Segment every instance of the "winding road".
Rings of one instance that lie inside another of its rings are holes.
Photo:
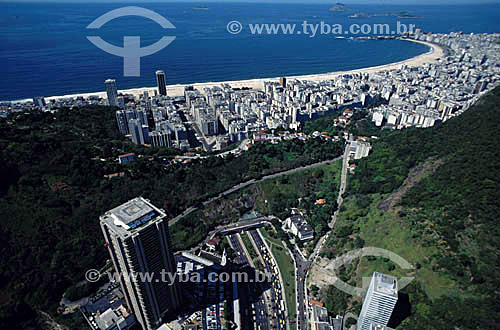
[[[339,156],[339,157],[332,159],[292,169],[264,176],[260,180],[252,179],[245,182],[240,183],[230,188],[216,196],[211,198],[207,200],[202,203],[203,206],[207,205],[223,197],[233,193],[254,184],[259,183],[266,180],[276,178],[281,176],[290,174],[324,165],[331,163],[343,158],[343,156]],[[180,220],[191,213],[197,210],[197,207],[191,206],[182,213],[169,221],[169,226],[173,225]]]

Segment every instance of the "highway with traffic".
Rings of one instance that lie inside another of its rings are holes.
[[[240,309],[242,314],[241,318],[247,327],[254,324],[256,325],[255,329],[264,330],[269,330],[269,314],[265,302],[263,293],[259,295],[258,290],[259,283],[238,283],[238,289],[243,291],[239,294],[245,305]],[[249,260],[238,238],[238,234],[235,234],[228,236],[232,246],[238,256],[236,257],[235,261],[243,266],[249,266],[250,264]],[[251,297],[258,297],[256,301],[252,301]]]
[[[307,307],[305,283],[307,273],[312,263],[305,258],[298,250],[298,248],[294,245],[292,252],[294,260],[295,258],[296,270],[296,280],[297,320],[297,330],[307,330]]]
[[[269,274],[272,283],[271,292],[272,314],[271,316],[273,325],[273,329],[286,329],[287,317],[284,297],[283,284],[280,276],[278,267],[268,248],[264,243],[256,229],[249,231],[252,240],[253,240],[259,251],[258,252],[261,256],[263,260],[266,273]]]

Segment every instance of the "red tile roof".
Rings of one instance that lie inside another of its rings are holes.
[[[135,153],[129,153],[121,155],[117,156],[120,158],[123,158],[131,156],[135,156]]]

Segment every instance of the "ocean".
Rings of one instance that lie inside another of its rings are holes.
[[[158,24],[143,17],[131,16],[114,19],[96,31],[86,29],[87,25],[110,10],[135,4],[128,3],[0,3],[0,100],[15,100],[34,97],[103,91],[105,78],[115,78],[119,89],[155,86],[155,69],[165,70],[168,84],[235,80],[333,72],[381,65],[404,60],[429,51],[427,46],[398,40],[379,41],[340,39],[331,34],[318,34],[313,38],[306,35],[251,35],[247,24],[288,24],[316,23],[341,24],[346,27],[352,24],[389,23],[392,29],[397,23],[414,24],[423,31],[441,33],[460,31],[467,33],[500,32],[500,4],[457,6],[352,5],[353,12],[334,12],[328,10],[331,5],[308,4],[228,3],[142,3],[136,5],[153,10],[168,19],[176,28],[164,30]],[[177,37],[171,44],[156,54],[141,59],[141,77],[123,77],[123,58],[106,53],[92,44],[85,36],[100,35],[104,40],[119,47],[123,47],[123,36],[141,36],[141,47],[151,45],[165,35]],[[401,18],[386,16],[354,19],[347,17],[355,12],[372,13],[398,13],[404,11],[419,18]],[[232,35],[226,30],[229,21],[240,21],[243,26],[242,33]]]

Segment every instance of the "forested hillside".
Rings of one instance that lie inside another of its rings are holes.
[[[359,161],[356,171],[349,181],[345,211],[354,214],[351,206],[358,209],[358,213],[350,217],[350,222],[366,245],[378,243],[395,249],[416,266],[416,282],[405,290],[409,295],[412,314],[397,329],[497,329],[500,325],[500,229],[499,225],[500,203],[500,90],[499,87],[462,115],[429,129],[410,129],[394,132],[376,142],[370,156]],[[360,266],[360,270],[367,269],[366,264]],[[339,224],[345,225],[346,217]]]

